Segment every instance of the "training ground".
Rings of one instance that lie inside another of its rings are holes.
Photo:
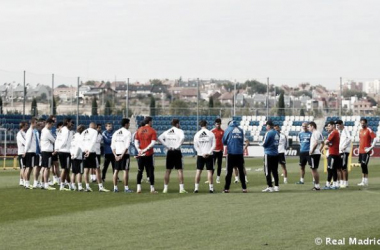
[[[304,186],[294,184],[299,178],[298,157],[288,158],[289,184],[284,185],[282,176],[279,193],[262,193],[261,190],[266,187],[261,158],[246,158],[249,182],[247,195],[242,193],[240,184],[232,184],[230,194],[222,194],[225,172],[222,172],[222,184],[215,184],[216,193],[208,194],[208,185],[204,184],[206,173],[202,173],[200,193],[193,195],[195,168],[195,157],[185,157],[185,188],[189,194],[178,194],[178,186],[177,173],[173,170],[168,194],[162,194],[165,159],[156,157],[156,187],[158,194],[149,194],[149,184],[143,183],[143,194],[109,193],[99,193],[97,186],[92,184],[93,193],[34,190],[25,190],[18,185],[19,179],[17,170],[0,170],[0,249],[184,249],[363,249],[374,249],[380,246],[349,246],[347,239],[343,247],[325,245],[325,237],[339,239],[353,237],[363,239],[368,238],[380,238],[379,222],[380,200],[380,160],[373,158],[369,164],[369,188],[363,188],[356,185],[361,179],[361,168],[353,168],[349,178],[349,189],[312,191],[312,176],[307,168]],[[130,187],[136,189],[137,164],[134,159],[131,164]],[[320,173],[321,177],[321,187],[325,185],[326,177],[321,159]],[[105,187],[112,190],[111,171],[108,171]],[[315,240],[318,236],[323,240],[322,245],[316,245]],[[118,190],[123,190],[121,182]]]

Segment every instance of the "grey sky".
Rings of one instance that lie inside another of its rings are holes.
[[[80,76],[86,79],[111,80],[117,79],[124,80],[128,77],[135,79],[168,78],[209,78],[238,79],[255,78],[264,81],[268,75],[273,83],[294,85],[306,81],[331,87],[337,86],[340,76],[350,79],[370,80],[379,77],[380,39],[380,1],[361,1],[305,0],[301,1],[285,0],[242,1],[238,0],[225,1],[221,0],[144,0],[133,1],[119,0],[106,1],[90,0],[63,1],[25,0],[2,0],[0,4],[0,69],[15,72],[27,71],[47,75],[34,77],[49,80],[51,73],[64,76]],[[0,77],[6,78],[16,74],[0,71]]]

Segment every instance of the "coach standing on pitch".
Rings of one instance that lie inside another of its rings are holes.
[[[230,121],[229,126],[226,130],[223,136],[223,145],[227,146],[227,155],[226,159],[227,165],[227,173],[225,178],[225,182],[224,193],[229,193],[229,189],[230,187],[232,174],[235,167],[239,169],[239,175],[243,191],[245,194],[247,191],[245,176],[244,169],[244,159],[243,155],[244,141],[244,133],[242,129],[238,127],[237,121]]]
[[[300,169],[300,181],[296,182],[296,184],[304,184],[305,168],[305,167],[308,162],[311,166],[309,153],[310,149],[310,141],[312,133],[308,130],[308,123],[304,122],[303,124],[302,122],[302,127],[303,131],[300,132],[298,136],[300,144],[300,163],[299,161]]]
[[[263,143],[261,144],[264,148],[264,170],[267,182],[267,187],[261,192],[272,192],[274,191],[279,192],[278,162],[278,149],[279,141],[280,137],[277,131],[273,129],[274,125],[272,121],[267,121],[266,126],[267,132],[265,135]],[[271,176],[273,175],[275,182],[275,186],[273,190],[273,188]]]

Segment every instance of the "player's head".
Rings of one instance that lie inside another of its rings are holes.
[[[85,129],[85,126],[81,124],[81,126],[80,124],[77,128],[77,132],[81,134]]]
[[[101,132],[102,126],[101,124],[97,124],[97,131],[100,132]]]
[[[97,126],[95,122],[91,122],[89,125],[89,128],[96,129],[97,127]]]
[[[199,126],[202,127],[202,128],[207,126],[207,121],[206,120],[202,120],[199,122]]]
[[[308,130],[311,132],[312,132],[317,129],[317,126],[315,122],[309,122],[308,126]]]
[[[270,120],[266,122],[266,129],[269,130],[273,129],[274,125],[272,121],[271,122]]]
[[[127,129],[128,129],[130,124],[130,120],[127,118],[123,118],[121,121],[121,126]]]
[[[304,132],[307,132],[308,130],[308,123],[307,122],[303,122],[302,124],[302,128]]]
[[[144,118],[144,122],[146,126],[147,125],[152,126],[153,122],[153,121],[152,117],[148,116]]]
[[[276,124],[275,126],[274,124],[274,129],[279,132],[281,132],[281,130],[280,126]]]
[[[143,121],[141,121],[139,125],[139,129],[140,127],[144,127],[145,126],[145,122]]]
[[[110,122],[106,123],[106,127],[105,125],[106,130],[110,132],[111,130],[112,132],[113,127],[112,123],[108,123]]]
[[[33,117],[32,119],[31,117],[30,123],[30,127],[32,127],[34,129],[37,125],[37,118]]]
[[[331,132],[335,129],[336,125],[334,121],[330,121],[329,123],[328,121],[327,128],[328,132]]]
[[[215,124],[215,128],[220,129],[221,125],[221,120],[222,119],[219,118],[215,119],[215,123],[213,124]]]
[[[171,125],[176,127],[179,128],[180,124],[180,123],[179,119],[173,118],[175,119],[172,119]]]
[[[55,124],[57,121],[57,119],[55,115],[50,115],[48,119],[52,119],[54,122]]]
[[[26,131],[28,127],[28,126],[27,122],[23,121],[19,123],[19,129],[22,130]]]
[[[45,127],[46,121],[45,119],[41,118],[38,120],[38,129],[42,129],[41,130]]]
[[[367,122],[368,124],[367,119],[363,118],[362,118],[360,120],[361,126],[363,129],[367,127]]]
[[[339,130],[343,130],[344,126],[344,124],[342,120],[337,120],[336,123],[336,128]]]
[[[72,128],[73,124],[73,122],[71,118],[65,118],[63,121],[63,126],[65,126],[70,130]]]
[[[45,128],[46,126],[49,130],[50,129],[54,126],[55,122],[53,119],[49,118],[46,120],[46,123]]]
[[[57,125],[57,129],[61,129],[63,125],[63,122],[58,122]]]

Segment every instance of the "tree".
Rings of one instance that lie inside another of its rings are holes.
[[[285,116],[285,108],[284,95],[282,92],[279,97],[278,106],[277,112],[278,116]]]
[[[301,108],[300,111],[300,116],[305,116],[305,112],[303,108]]]
[[[215,107],[214,106],[214,101],[212,95],[209,99],[209,103],[208,107],[211,108]]]
[[[0,97],[0,114],[3,114],[3,104],[1,96]]]
[[[191,111],[188,106],[188,103],[184,101],[180,100],[174,100],[170,105],[170,114],[173,115],[188,115],[192,112]]]
[[[155,99],[152,95],[150,98],[150,116],[155,116],[156,114],[156,108]]]
[[[42,93],[40,97],[41,102],[42,101],[46,101],[47,100],[47,96],[46,93]]]
[[[154,80],[150,80],[150,83],[153,85],[159,85],[159,86],[163,85],[162,81],[158,79],[152,79]]]
[[[246,81],[245,83],[249,89],[248,94],[251,95],[258,93],[259,94],[263,94],[267,92],[267,85],[256,80],[251,80],[253,81]]]
[[[37,116],[38,114],[37,106],[37,102],[36,98],[33,98],[31,105],[31,115],[33,116]]]
[[[57,107],[56,109],[56,99],[54,96],[53,101],[53,115],[56,115],[57,112],[56,111]],[[50,106],[50,110],[51,108],[51,102],[49,106]]]
[[[107,100],[105,105],[104,114],[105,115],[110,115],[112,114],[112,110],[111,103]]]
[[[92,102],[92,108],[91,113],[92,115],[97,116],[98,114],[98,107],[96,99],[96,97],[93,97]]]

